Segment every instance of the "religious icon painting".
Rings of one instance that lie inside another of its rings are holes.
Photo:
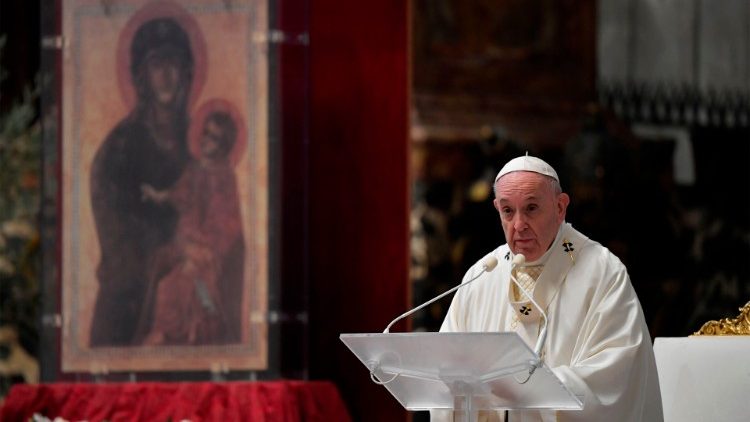
[[[267,370],[268,210],[268,59],[266,46],[253,35],[267,32],[267,3],[262,0],[124,1],[68,0],[62,2],[64,48],[62,56],[61,246],[62,252],[62,371],[67,372],[114,372],[192,370]]]

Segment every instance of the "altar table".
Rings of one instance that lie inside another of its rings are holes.
[[[750,336],[734,335],[730,336],[701,336],[677,338],[656,338],[654,348],[663,404],[665,422],[702,422],[706,421],[741,422],[750,420]]]

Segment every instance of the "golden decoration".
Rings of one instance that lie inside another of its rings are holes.
[[[724,318],[718,321],[714,320],[706,322],[701,328],[701,329],[693,334],[697,336],[702,335],[750,335],[750,301],[738,310],[741,312],[737,318]]]
[[[564,237],[562,246],[563,245],[565,252],[567,252],[573,264],[575,264],[575,258],[573,254],[574,248],[572,243],[566,238],[565,239]]]

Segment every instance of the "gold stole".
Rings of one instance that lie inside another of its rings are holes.
[[[543,270],[536,281],[532,295],[534,299],[547,313],[550,305],[554,300],[561,286],[565,282],[569,271],[575,263],[575,258],[588,240],[586,236],[575,230],[568,223],[564,223],[552,246],[552,250],[544,266]],[[510,278],[510,271],[508,271],[508,282],[507,297],[512,311],[511,320],[511,326],[528,344],[532,345],[536,342],[541,324],[541,313],[530,301],[514,302],[512,288],[513,282]],[[516,318],[520,323],[513,322]]]

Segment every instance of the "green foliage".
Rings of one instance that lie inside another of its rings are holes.
[[[38,96],[36,92],[26,91],[23,102],[14,105],[6,115],[0,116],[0,221],[7,221],[19,218],[25,219],[34,218],[39,208],[39,197],[41,154],[41,139],[39,125],[35,119],[34,102]]]
[[[39,276],[40,240],[38,224],[41,198],[41,133],[36,103],[39,97],[39,88],[26,89],[22,99],[14,103],[9,110],[0,115],[0,325],[10,325],[16,327],[23,346],[32,348],[38,337],[37,328],[40,300]],[[6,38],[0,37],[0,55]],[[0,68],[0,82],[6,73]],[[4,395],[5,391],[0,391],[0,398]]]

